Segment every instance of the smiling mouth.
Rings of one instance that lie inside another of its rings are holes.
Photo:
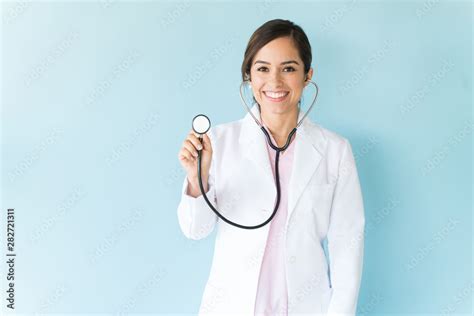
[[[289,91],[263,91],[263,93],[267,98],[268,99],[273,102],[280,102],[284,100],[289,94]]]

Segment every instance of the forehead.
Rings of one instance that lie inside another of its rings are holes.
[[[299,53],[292,39],[288,37],[283,37],[272,40],[268,43],[259,50],[255,56],[254,60],[262,60],[270,62],[277,62],[294,59],[295,60],[300,61]]]

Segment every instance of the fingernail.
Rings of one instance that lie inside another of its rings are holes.
[[[197,149],[198,147],[198,150],[201,150],[202,149],[202,145],[198,145]]]
[[[198,153],[193,153],[193,154],[196,158],[198,155]]]

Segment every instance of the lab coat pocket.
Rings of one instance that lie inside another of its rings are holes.
[[[311,200],[313,209],[324,211],[329,211],[332,203],[333,193],[334,193],[335,183],[325,183],[323,184],[316,184],[310,185],[309,190],[309,197]]]
[[[327,183],[323,184],[317,184],[310,186],[310,192],[309,196],[311,203],[311,213],[318,237],[322,237],[326,235],[329,224],[330,215],[335,187],[335,183]]]

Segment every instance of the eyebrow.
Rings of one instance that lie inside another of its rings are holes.
[[[298,65],[300,64],[297,61],[293,60],[287,60],[289,61],[285,61],[280,64],[283,65],[294,63]],[[264,61],[260,60],[256,60],[254,64],[260,63],[265,64],[269,64],[271,63]]]

